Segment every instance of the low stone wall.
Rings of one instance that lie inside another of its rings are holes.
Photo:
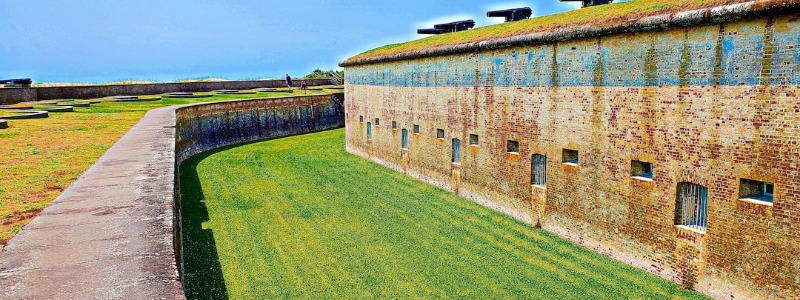
[[[143,84],[108,85],[98,85],[55,87],[11,88],[0,88],[0,104],[13,104],[27,101],[61,99],[86,99],[120,95],[147,95],[177,92],[201,92],[226,89],[233,90],[241,90],[259,88],[276,88],[285,86],[285,80],[255,80],[251,81],[228,81],[206,82],[165,83]],[[331,83],[329,79],[311,79],[307,80],[308,86],[327,85]],[[299,87],[300,79],[293,81],[294,86]]]
[[[344,126],[344,114],[343,105],[344,93],[336,94],[300,96],[281,98],[272,98],[206,103],[181,107],[176,110],[176,152],[178,165],[192,155],[216,148],[243,142],[279,136],[310,132]]]
[[[343,93],[279,98],[242,100],[160,108],[151,111],[50,205],[7,244],[0,254],[0,299],[185,299],[181,282],[182,266],[180,199],[177,165],[191,155],[223,146],[266,138],[309,132],[344,126]]]
[[[196,154],[217,148],[244,142],[323,130],[344,126],[343,92],[338,94],[316,95],[228,101],[190,105],[176,109],[176,132],[175,136],[176,170],[183,161]],[[180,212],[181,206],[179,173],[175,172],[175,232],[174,245],[179,268],[183,275],[183,257],[181,221]]]
[[[0,88],[0,105],[7,104],[11,104],[23,102],[36,100],[36,90],[32,88]]]

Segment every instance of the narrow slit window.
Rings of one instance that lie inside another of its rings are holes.
[[[631,160],[631,177],[637,177],[649,179],[653,179],[653,174],[652,163],[635,160]]]
[[[418,134],[420,133],[419,125],[415,124],[413,126],[413,133]]]
[[[452,138],[452,162],[455,163],[460,163],[461,151],[461,141],[458,139],[454,138],[453,140]]]
[[[442,129],[437,129],[437,138],[442,139],[444,139],[445,133],[444,135],[444,130]]]
[[[375,126],[380,126],[379,118],[375,118]]]
[[[363,115],[360,115],[359,118],[359,122],[362,123],[364,122],[364,118]]]
[[[579,163],[579,151],[575,150],[567,149],[563,149],[562,154],[562,163],[578,165]]]
[[[773,203],[774,189],[774,183],[770,182],[741,178],[740,181],[739,194],[739,198],[742,199],[753,200],[768,203]]]
[[[680,182],[677,187],[676,203],[675,222],[676,225],[687,227],[701,232],[705,232],[707,225],[708,191],[706,187],[697,184],[686,182]]]
[[[396,121],[392,121],[392,129],[397,129],[397,123]]]
[[[473,146],[477,146],[478,144],[478,135],[474,134],[470,134],[469,137],[469,144]]]
[[[532,154],[531,171],[531,185],[543,186],[542,187],[546,186],[546,169],[547,159],[545,155],[541,154]]]
[[[401,145],[402,149],[407,149],[409,148],[409,144],[408,133],[407,129],[402,129],[401,140]]]
[[[367,135],[367,140],[372,139],[372,127],[370,122],[367,122],[367,129],[366,127]]]
[[[519,145],[518,141],[511,140],[507,140],[507,152],[512,153],[519,153]]]

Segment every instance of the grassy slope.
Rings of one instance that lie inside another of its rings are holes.
[[[540,32],[545,32],[563,28],[580,27],[584,25],[601,26],[613,26],[622,24],[648,16],[722,5],[743,2],[743,0],[632,0],[634,1],[603,5],[579,9],[557,14],[542,16],[520,21],[479,27],[472,30],[432,36],[404,43],[387,45],[367,51],[349,59],[353,60],[416,51],[444,45],[454,45],[482,41],[492,38],[498,38]]]
[[[437,298],[441,297],[555,299],[662,299],[705,298],[697,293],[679,289],[675,284],[585,249],[497,212],[344,151],[344,131],[340,129],[244,145],[193,157],[181,166],[185,261],[187,270],[184,284],[189,298],[223,298],[248,299],[279,298]]]
[[[74,113],[51,113],[48,119],[14,120],[9,121],[10,128],[0,130],[0,221],[0,246],[6,242],[53,200],[141,118],[148,110],[158,107],[180,104],[260,97],[283,96],[290,94],[261,93],[254,95],[216,95],[210,98],[184,99],[165,99],[153,102],[110,102],[95,104],[88,108],[76,108]],[[0,116],[8,112],[0,110]]]

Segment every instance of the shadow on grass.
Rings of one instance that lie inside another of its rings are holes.
[[[184,288],[187,299],[229,299],[216,247],[214,235],[211,229],[202,229],[202,223],[209,220],[207,208],[204,202],[204,196],[196,169],[199,162],[216,151],[210,151],[192,157],[180,165],[180,185],[183,240]]]

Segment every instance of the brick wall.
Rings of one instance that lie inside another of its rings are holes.
[[[179,164],[189,157],[201,152],[229,145],[266,138],[311,132],[343,126],[343,110],[342,103],[344,94],[334,94],[239,100],[206,103],[184,106],[176,109],[176,160]]]
[[[497,209],[607,255],[718,298],[790,298],[800,295],[800,78],[800,14],[761,17],[725,23],[569,40],[561,42],[347,66],[345,116],[348,150]],[[680,182],[700,184],[708,189],[707,227],[702,232],[676,226],[677,187]],[[739,182],[743,178],[775,183],[773,204],[739,201]],[[531,156],[538,153],[547,155],[547,189],[530,186]],[[653,179],[644,180],[631,177],[631,160],[653,163]],[[578,166],[561,163],[564,148],[580,151]],[[461,139],[461,163],[451,163],[452,139]],[[410,144],[407,150],[401,150],[401,129],[409,129]],[[507,139],[519,142],[519,153],[507,153]],[[479,135],[479,145],[469,146],[469,134]],[[367,139],[367,125],[372,127],[373,139]],[[445,137],[437,138],[436,129],[444,129]],[[420,128],[419,134],[410,133],[416,123]]]

